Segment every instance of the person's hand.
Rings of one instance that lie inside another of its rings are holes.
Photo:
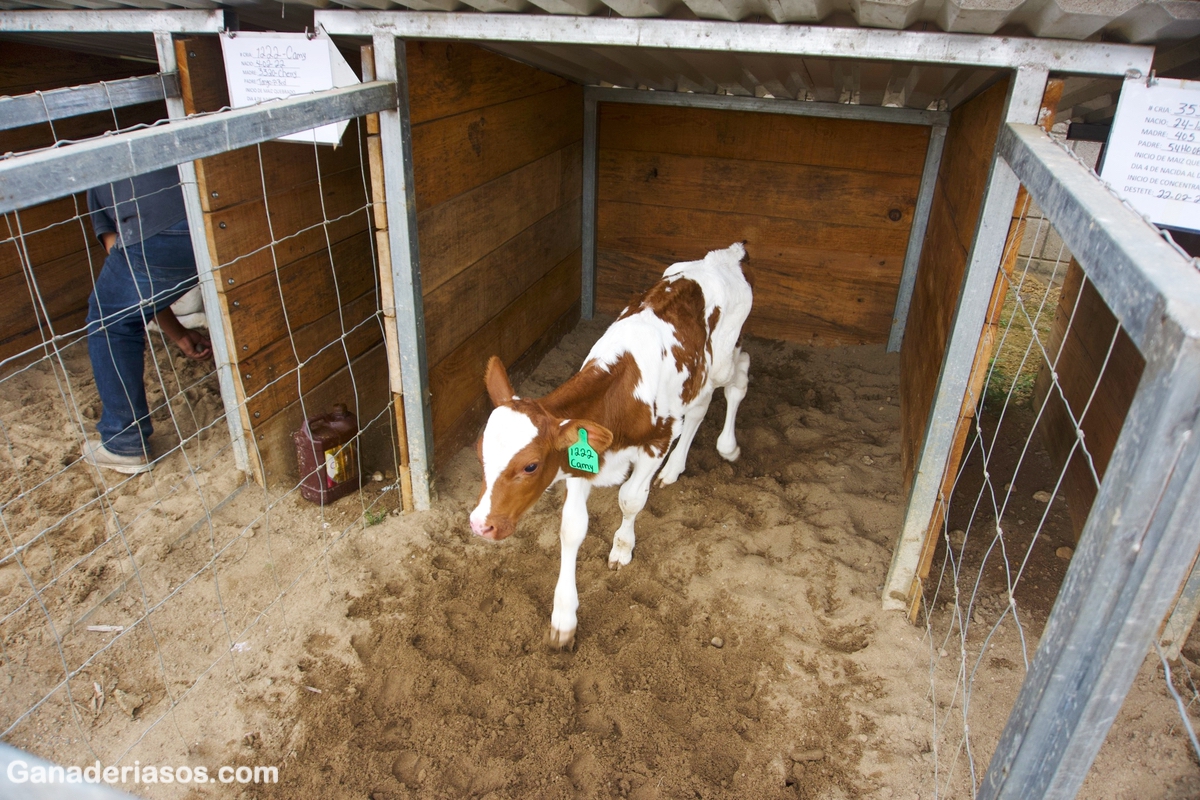
[[[208,359],[212,357],[211,345],[208,339],[198,331],[185,329],[185,331],[176,342],[186,356],[191,359],[200,360]]]
[[[116,232],[106,232],[101,234],[100,235],[100,240],[102,245],[107,253],[111,253],[111,251],[115,245],[117,238]]]

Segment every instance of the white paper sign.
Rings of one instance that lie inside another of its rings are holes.
[[[315,92],[358,83],[358,79],[327,36],[322,34],[310,38],[307,34],[244,32],[220,36],[231,105],[237,108],[300,94]],[[329,144],[337,145],[349,121],[343,121],[282,137],[280,141]]]
[[[1158,79],[1148,87],[1144,78],[1125,80],[1105,154],[1101,177],[1138,210],[1158,225],[1200,231],[1200,81]]]

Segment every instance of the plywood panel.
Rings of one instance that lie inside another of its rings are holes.
[[[598,308],[610,314],[620,310],[631,296],[651,285],[670,262],[700,258],[707,251],[745,240],[756,283],[755,306],[746,329],[762,336],[835,345],[887,341],[929,133],[927,129],[885,124],[825,120],[764,114],[601,104],[598,167]]]
[[[366,161],[356,144],[360,132],[356,120],[350,120],[342,146],[332,147],[290,142],[266,142],[256,147],[243,148],[203,159],[199,164],[208,190],[200,196],[205,211],[215,211],[248,201],[261,199],[264,194],[264,182],[267,196],[277,195],[298,185],[318,180],[318,175],[325,177],[352,170],[361,178],[361,161]]]
[[[974,236],[990,166],[990,160],[1006,100],[1007,84],[1004,80],[953,112],[947,135],[946,144],[901,351],[901,455],[906,485],[911,483],[924,436],[959,295],[967,258]]]
[[[481,327],[466,341],[430,370],[430,388],[433,399],[433,422],[435,442],[452,432],[455,424],[466,410],[472,406],[483,391],[483,377],[487,359],[496,354],[506,363],[513,362],[542,336],[544,332],[578,300],[580,294],[581,252],[576,250],[511,304]]]
[[[478,329],[478,320],[489,320],[580,246],[581,203],[578,196],[544,217],[425,297],[427,354],[431,363],[438,363]]]
[[[783,218],[825,221],[853,220],[857,225],[910,231],[919,182],[918,177],[722,158],[702,158],[609,149],[600,152],[598,167],[599,200],[728,212],[744,212],[751,209],[758,215]]]
[[[346,302],[341,307],[288,335],[239,362],[238,368],[241,375],[249,412],[252,419],[266,419],[296,399],[298,390],[315,385],[377,343],[381,339],[380,323],[377,316],[378,298],[373,290],[360,297]],[[344,325],[345,336],[331,339],[331,332],[341,330]]]
[[[793,117],[745,112],[686,109],[606,103],[600,105],[599,148],[753,160],[920,176],[929,137],[928,127],[844,120]]]
[[[455,42],[409,41],[407,47],[410,117],[412,124],[417,124],[541,93],[566,86],[568,82],[561,78],[471,45]]]
[[[414,126],[412,130],[413,149],[422,163],[415,173],[416,203],[418,210],[430,208],[568,145],[582,138],[582,88],[573,84],[562,88]]]
[[[474,436],[485,405],[481,375],[488,356],[498,352],[507,364],[560,338],[569,307],[579,302],[583,103],[581,87],[467,44],[416,42],[408,45],[414,174],[436,462],[440,464]]]
[[[368,229],[369,211],[363,185],[363,174],[356,168],[298,185],[269,197],[265,201],[261,198],[205,215],[215,262],[221,269],[222,282],[228,287],[249,282],[282,266],[326,249],[329,243],[336,243]],[[303,160],[302,154],[297,150],[297,157]]]
[[[581,196],[581,143],[575,142],[418,215],[423,292],[427,296],[501,245],[566,203]]]
[[[364,231],[332,246],[332,268],[329,253],[322,251],[247,283],[229,287],[224,293],[229,309],[229,318],[237,338],[237,351],[241,359],[247,357],[304,326],[335,312],[341,298],[344,302],[360,296],[376,283],[371,258],[372,237]],[[330,325],[327,342],[335,339],[343,333],[338,325]]]

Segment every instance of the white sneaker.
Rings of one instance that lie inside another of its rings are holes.
[[[127,456],[115,454],[106,449],[99,440],[88,440],[82,447],[82,456],[84,460],[96,467],[110,469],[120,473],[132,475],[146,472],[152,469],[152,463],[144,456]]]

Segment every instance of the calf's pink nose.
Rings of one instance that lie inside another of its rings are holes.
[[[486,524],[486,522],[477,520],[473,518],[470,520],[471,528],[475,534],[485,538],[493,538],[495,531],[494,526]]]

